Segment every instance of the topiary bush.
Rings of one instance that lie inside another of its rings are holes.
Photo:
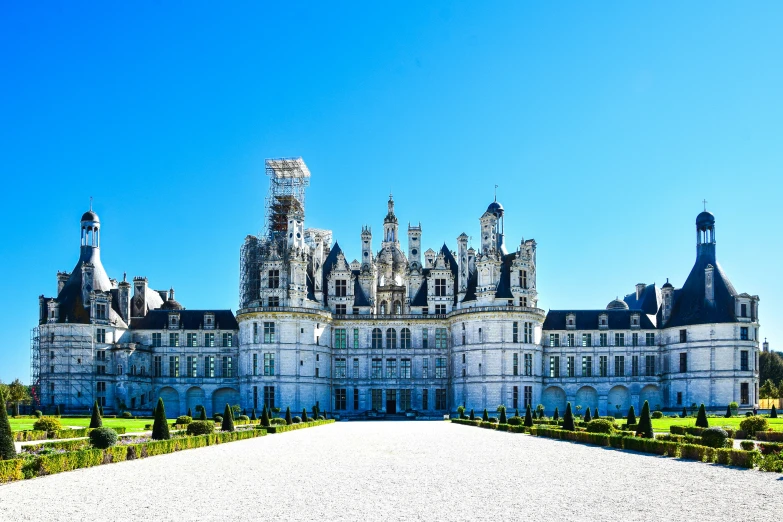
[[[35,410],[34,412],[34,416],[37,418],[41,418],[43,414],[42,414],[41,410]]]
[[[93,429],[102,427],[102,419],[99,405],[97,399],[94,404],[90,423],[89,428],[93,428]]]
[[[484,422],[488,422],[489,420],[488,412],[485,408],[482,415],[482,421]]]
[[[498,419],[494,417],[490,417],[488,422],[493,424],[497,424],[498,423]]]
[[[203,405],[202,407],[201,405],[200,410],[199,420],[203,420],[203,421],[207,420],[206,409]],[[197,412],[199,409],[199,407],[197,407]]]
[[[556,407],[553,414],[553,419],[554,421],[558,421],[560,417],[559,415],[559,411],[558,407]]]
[[[125,411],[121,413],[121,418],[126,419],[133,419],[134,417],[131,412]]]
[[[227,402],[224,412],[223,420],[221,424],[221,430],[225,432],[231,432],[235,431],[233,412],[231,407]]]
[[[14,441],[14,436],[11,429],[5,406],[7,397],[5,392],[0,391],[0,461],[13,459],[17,456]]]
[[[255,421],[258,420],[256,415],[255,408],[253,408],[251,414],[250,419],[251,421]]]
[[[778,418],[776,407],[773,403],[770,413],[770,418]]]
[[[475,416],[474,411],[473,409],[470,410],[469,419],[471,420],[475,420]]]
[[[651,421],[650,410],[649,406],[648,401],[645,401],[643,407],[641,417],[638,424],[637,423],[636,434],[637,436],[641,436],[645,438],[654,438],[654,435]]]
[[[571,406],[570,402],[568,402],[566,407],[566,411],[563,420],[563,424],[562,429],[571,431],[575,431],[574,418],[572,413]]]
[[[731,408],[730,406],[727,406],[727,410],[725,416],[725,418],[730,418],[732,417],[732,413]]]
[[[638,423],[636,421],[635,411],[633,406],[632,404],[629,408],[626,421],[629,425]]]
[[[740,422],[740,429],[745,432],[748,437],[754,437],[757,431],[766,431],[768,428],[768,422],[766,418],[759,416],[750,416]]]
[[[302,422],[308,422],[309,419],[308,418],[306,409],[303,408],[302,414],[301,418]]]
[[[298,416],[294,416],[292,419],[292,424],[298,424],[302,422],[302,419]]]
[[[273,426],[282,425],[287,425],[287,421],[285,419],[281,418],[274,418],[270,421]]]
[[[712,427],[704,430],[701,435],[703,445],[714,448],[721,448],[726,447],[728,439],[728,433],[720,427]]]
[[[286,425],[291,425],[293,421],[292,418],[290,410],[290,406],[286,408],[285,421]]]
[[[740,445],[741,449],[748,451],[756,450],[755,449],[756,444],[752,441],[746,440],[742,440],[741,442],[740,440]]]
[[[507,425],[508,424],[512,426],[521,426],[525,420],[521,417],[517,416],[512,416],[514,417],[510,417],[507,421]]]
[[[703,403],[702,403],[699,408],[696,421],[695,426],[704,428],[708,428],[709,424],[707,419],[705,407]]]
[[[270,426],[270,420],[267,407],[264,405],[261,417],[260,424],[262,426],[266,427]]]
[[[499,413],[499,418],[498,422],[501,424],[507,424],[506,410],[505,406],[502,405],[498,407]],[[463,410],[464,412],[464,407]]]
[[[214,415],[213,417],[213,421],[217,423],[222,423],[223,419],[223,416],[221,415]]]
[[[659,411],[656,410],[651,413],[651,418],[654,419],[662,419],[664,415],[663,416],[663,412]]]
[[[164,403],[160,397],[156,406],[154,420],[151,437],[154,440],[166,440],[170,438],[169,426],[166,417]]]
[[[33,425],[34,430],[51,432],[52,431],[57,431],[63,429],[60,421],[58,418],[50,416],[41,416]]]
[[[585,422],[590,422],[592,419],[591,415],[591,411],[589,407],[588,407],[585,414],[584,419]]]
[[[106,449],[113,446],[117,443],[118,439],[116,431],[107,427],[101,427],[92,430],[89,434],[89,439],[92,446],[99,449]]]
[[[193,420],[190,416],[178,416],[176,420],[175,424],[182,425],[186,425],[190,424]]]
[[[244,421],[250,421],[250,417],[249,417],[246,415],[240,415],[237,419],[237,420]]]
[[[587,432],[594,433],[613,434],[615,431],[615,427],[613,423],[607,420],[600,419],[596,419],[589,422],[586,427]]]
[[[531,408],[529,404],[528,404],[526,408],[525,420],[524,421],[524,426],[528,427],[532,427],[533,425],[533,421]]]
[[[187,431],[187,435],[205,435],[214,433],[215,425],[214,421],[201,420],[197,420],[188,424]]]

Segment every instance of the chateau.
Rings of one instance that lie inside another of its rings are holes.
[[[239,404],[243,409],[290,406],[293,412],[318,406],[346,418],[379,414],[429,417],[455,411],[460,404],[477,411],[503,404],[512,410],[542,403],[549,414],[571,402],[574,407],[598,407],[601,414],[625,414],[630,404],[638,408],[646,399],[654,409],[678,410],[697,402],[719,410],[734,401],[749,409],[758,403],[758,296],[736,291],[716,260],[715,216],[705,210],[696,217],[696,261],[683,286],[640,284],[630,293],[598,310],[538,309],[536,242],[529,238],[507,245],[502,204],[493,200],[479,216],[480,248],[475,251],[464,232],[457,237],[455,251],[446,244],[423,252],[424,231],[420,224],[403,230],[407,244],[403,250],[393,198],[389,196],[378,251],[369,226],[357,231],[361,259],[349,261],[328,230],[305,228],[305,194],[311,174],[301,158],[266,161],[270,182],[265,233],[247,236],[240,250],[239,310],[186,310],[175,298],[174,290],[153,290],[145,277],[110,279],[100,259],[101,222],[92,208],[81,217],[80,257],[71,273],[57,273],[57,296],[39,298],[39,323],[32,335],[32,375],[36,400],[41,408],[85,413],[96,399],[109,411],[148,413],[160,396],[170,417],[204,406],[209,414],[222,411],[226,403]]]

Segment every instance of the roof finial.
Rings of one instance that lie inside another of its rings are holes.
[[[90,206],[89,210],[92,211],[92,206],[93,198],[94,197],[90,196]]]
[[[496,203],[497,199],[497,190],[498,186],[496,183],[494,186],[494,200]]]
[[[705,199],[703,200],[703,204],[704,208],[703,206],[704,211],[706,211],[706,206],[707,200]]]

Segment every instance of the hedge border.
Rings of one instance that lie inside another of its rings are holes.
[[[334,423],[335,419],[329,419],[325,420],[304,422],[288,425],[282,425],[263,427],[264,428],[259,427],[255,428],[258,430],[262,429],[267,431],[270,434],[282,433],[290,431]]]
[[[90,428],[80,428],[76,429],[65,429],[48,432],[39,430],[26,430],[14,432],[14,442],[25,442],[43,440],[68,439],[87,437],[92,429]],[[124,427],[113,428],[119,435],[125,434],[127,430]]]

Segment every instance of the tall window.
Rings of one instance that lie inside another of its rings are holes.
[[[386,361],[386,378],[396,378],[396,371],[397,363],[396,359],[392,358],[388,358]]]
[[[572,333],[568,333],[567,336],[567,346],[570,347],[574,347],[575,345],[575,334]]]
[[[215,334],[213,333],[205,333],[204,336],[204,345],[207,347],[214,347],[215,345]]]
[[[155,347],[161,347],[162,345],[162,334],[160,333],[153,333],[152,336],[152,346]]]
[[[399,400],[400,406],[400,410],[406,411],[411,409],[411,389],[400,389],[400,396]]]
[[[400,341],[400,345],[402,349],[411,349],[411,332],[409,328],[404,328],[401,330]]]
[[[98,343],[105,343],[106,341],[106,329],[102,328],[97,328],[95,331],[95,342]]]
[[[400,374],[400,378],[411,379],[411,359],[405,358],[401,360]]]
[[[740,404],[745,405],[749,404],[750,400],[749,399],[749,387],[748,383],[741,383]]]
[[[229,378],[233,377],[233,358],[230,356],[222,356],[222,376],[225,378]]]
[[[680,373],[684,373],[688,371],[687,366],[687,353],[682,352],[684,353],[680,353],[679,357],[679,361]]]
[[[106,313],[106,309],[107,309],[105,304],[96,304],[95,308],[96,310],[96,319],[100,320],[104,320],[107,318]],[[744,313],[743,316],[744,318]]]
[[[654,346],[655,344],[655,334],[653,333],[647,333],[645,334],[646,342],[646,346]]]
[[[584,347],[588,347],[592,346],[592,335],[589,333],[585,333],[587,334],[582,334],[582,341],[581,345]]]
[[[360,329],[356,328],[353,331],[353,348],[357,349],[358,347],[359,349],[359,330]]]
[[[524,372],[525,376],[532,376],[532,369],[533,363],[532,358],[532,354],[527,353],[525,354],[524,355]]]
[[[354,388],[353,393],[353,406],[354,410],[358,410],[360,405],[359,402],[359,390],[358,388]]]
[[[270,409],[275,407],[275,397],[274,386],[264,386],[264,404]]]
[[[383,408],[383,398],[382,389],[372,389],[371,392],[372,409],[380,412]]]
[[[747,317],[747,304],[743,303],[740,306],[740,316],[744,318],[745,317]],[[104,310],[104,317],[102,318],[105,318],[105,307]],[[96,306],[100,306],[102,305],[98,305]]]
[[[749,359],[748,354],[750,353],[746,350],[742,350],[740,353],[741,359],[740,364],[741,368],[741,371],[748,371],[749,369]]]
[[[528,288],[527,283],[527,270],[520,270],[519,273],[519,285],[522,289],[526,289]]]
[[[422,390],[422,410],[426,410],[429,409],[428,392],[429,390],[425,388],[425,389]]]
[[[512,362],[513,370],[513,375],[515,376],[519,375],[519,355],[518,353],[514,353],[512,354],[512,358],[513,364]]]
[[[179,356],[169,356],[169,377],[180,377],[179,360]]]
[[[633,377],[639,376],[639,357],[635,355],[633,356],[632,357],[632,376],[635,376]]]
[[[264,338],[263,343],[275,343],[275,322],[264,322]]]
[[[687,342],[687,330],[685,329],[681,329],[679,332],[679,342],[682,343]]]
[[[253,353],[252,364],[252,373],[255,377],[258,373],[258,355],[257,353]]]
[[[335,410],[346,410],[346,388],[336,388],[335,391]]]
[[[338,328],[334,330],[334,338],[335,336],[334,344],[335,349],[345,349],[347,346],[346,329],[342,328]]]
[[[346,359],[344,358],[335,358],[335,373],[334,377],[338,379],[345,379],[347,374]]]
[[[550,377],[556,378],[560,377],[560,356],[550,356]]]
[[[435,404],[435,410],[444,410],[447,408],[446,399],[446,389],[436,389]]]
[[[222,346],[225,347],[229,347],[233,346],[233,333],[223,333],[222,336]]]
[[[179,334],[177,333],[170,333],[169,336],[169,346],[172,347],[178,347],[179,345]]]
[[[268,270],[268,284],[270,289],[276,289],[280,287],[280,271],[276,269]]]
[[[446,296],[446,279],[436,278],[435,281],[435,296]]]
[[[614,375],[618,377],[625,375],[624,356],[615,356],[615,365],[614,369],[615,369]]]
[[[607,377],[608,375],[608,356],[599,356],[599,373],[600,377]]]
[[[624,346],[625,344],[625,338],[623,333],[616,333],[615,336],[615,346]]]
[[[749,331],[748,327],[740,327],[740,339],[743,340],[749,340]]]
[[[205,377],[215,377],[215,356],[205,356],[205,369],[204,373]]]
[[[638,346],[639,344],[639,337],[638,333],[633,333],[632,336],[632,346]]]
[[[275,362],[274,353],[264,353],[264,376],[275,376]]]
[[[519,408],[519,387],[517,386],[513,386],[512,395],[512,408],[516,409]]]
[[[253,326],[253,343],[258,343],[259,335],[258,323],[254,321]]]
[[[606,333],[600,333],[599,336],[599,346],[604,347],[608,346],[608,334]]]
[[[353,376],[354,380],[359,378],[359,359],[354,357],[353,362]]]
[[[188,377],[197,377],[197,356],[188,356],[186,361],[187,365],[187,373]]]
[[[574,377],[575,375],[575,357],[573,356],[568,356],[567,359],[567,376],[570,377]]]
[[[387,349],[397,349],[396,335],[396,331],[392,328],[388,328],[386,332],[386,345]]]
[[[435,333],[435,349],[443,349],[447,348],[447,329],[443,328],[436,328]]]
[[[279,296],[270,296],[268,299],[268,306],[271,307],[279,307],[280,305],[280,300]]]
[[[422,362],[422,377],[426,379],[427,378],[429,378],[429,358],[425,357]]]
[[[372,331],[372,349],[382,349],[382,331],[378,328],[374,328]]]
[[[188,347],[196,347],[197,345],[197,341],[198,337],[196,333],[187,333],[186,336],[186,342]]]
[[[154,356],[153,363],[153,372],[155,377],[161,377],[162,375],[162,356]]]
[[[347,312],[347,305],[345,304],[336,304],[335,307],[335,314],[338,315],[345,315]]]
[[[533,341],[533,323],[531,322],[525,322],[524,325],[524,342],[527,343],[532,343]]]
[[[336,297],[345,297],[347,294],[347,281],[342,279],[338,279],[335,283],[335,293]]]
[[[447,376],[446,358],[436,358],[435,371],[435,378],[446,378]]]
[[[553,333],[551,334],[550,335],[550,346],[555,347],[559,347],[560,345],[560,338],[559,334],[555,334]]]
[[[655,376],[655,356],[651,355],[645,355],[645,376]]]
[[[592,356],[582,356],[582,376],[587,377],[592,377]]]
[[[426,328],[422,330],[422,348],[428,348],[428,328],[427,330]]]
[[[372,358],[371,374],[371,378],[382,378],[382,359],[378,358]]]
[[[525,407],[532,405],[532,386],[524,386],[524,399],[523,397],[524,402],[523,407],[527,408]]]
[[[512,342],[514,343],[518,343],[519,341],[519,334],[518,329],[519,331],[519,326],[518,322],[513,322],[512,329]]]
[[[447,313],[445,304],[436,304],[435,307],[435,314],[438,315],[443,315]]]

